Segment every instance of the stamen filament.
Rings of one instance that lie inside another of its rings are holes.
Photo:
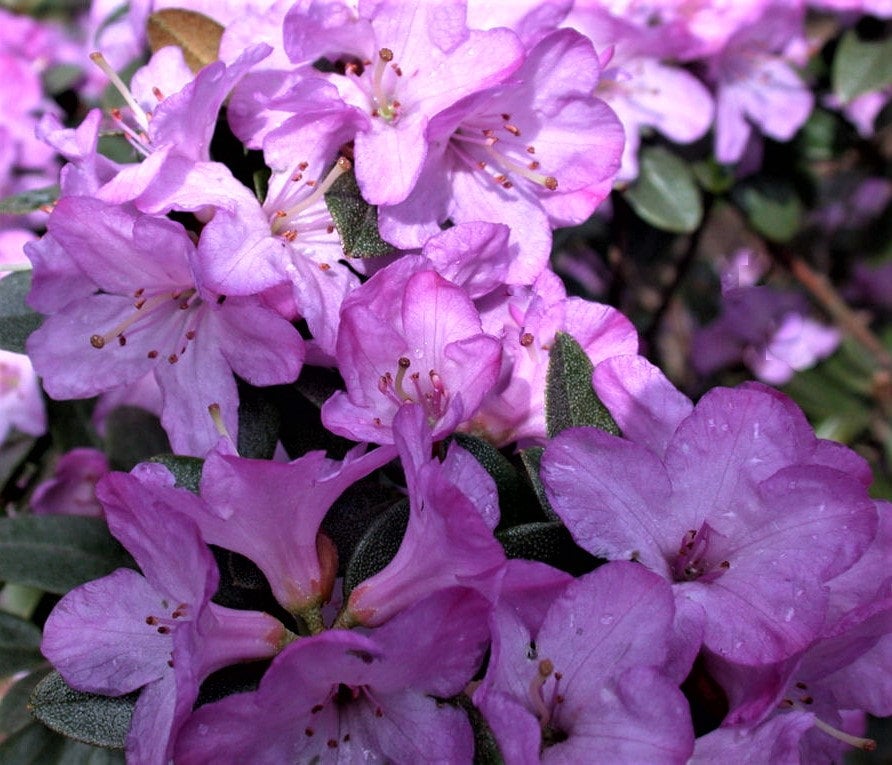
[[[841,741],[863,751],[875,751],[877,747],[876,741],[868,738],[854,736],[831,726],[819,718],[815,717],[814,723],[816,728],[836,739]]]
[[[546,704],[542,695],[542,689],[546,681],[551,675],[553,671],[553,665],[550,660],[544,659],[538,663],[538,670],[530,684],[529,689],[529,698],[533,706],[541,728],[545,729],[550,721],[551,712]]]
[[[197,291],[193,288],[181,293],[167,293],[159,294],[145,300],[140,299],[136,306],[136,311],[122,321],[111,330],[103,335],[95,334],[91,336],[90,343],[94,348],[101,349],[110,341],[116,337],[121,337],[128,328],[136,322],[172,300],[188,300]]]
[[[123,82],[116,72],[114,71],[100,52],[94,50],[90,55],[91,60],[104,72],[111,82],[119,92],[133,112],[135,118],[144,131],[148,129],[148,118],[146,113],[133,97],[129,89]]]
[[[297,204],[286,210],[281,210],[274,213],[275,219],[272,224],[271,229],[274,234],[280,233],[287,225],[289,219],[317,203],[340,177],[352,168],[352,163],[344,156],[338,158],[337,162],[321,183],[316,184],[313,192]]]
[[[404,390],[403,383],[406,373],[412,362],[406,357],[400,357],[398,364],[398,369],[396,377],[394,381],[394,388],[396,392],[404,402],[412,402],[413,400],[411,396]]]
[[[557,179],[553,176],[546,176],[532,171],[527,167],[514,162],[495,150],[494,146],[491,144],[486,147],[486,151],[501,165],[505,168],[522,176],[553,191],[557,189],[558,185]]]

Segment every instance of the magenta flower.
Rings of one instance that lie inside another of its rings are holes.
[[[50,235],[81,273],[71,300],[66,300],[63,279],[48,278],[44,289],[37,278],[30,297],[32,304],[52,316],[29,338],[27,348],[48,394],[57,399],[82,398],[131,384],[153,371],[163,392],[162,422],[176,451],[202,455],[215,444],[219,436],[208,413],[208,405],[217,404],[230,434],[237,433],[237,394],[233,371],[256,386],[289,382],[298,375],[304,354],[302,340],[292,326],[253,297],[230,298],[207,291],[197,283],[193,268],[196,247],[180,224],[80,196],[61,199],[49,220]],[[35,272],[39,274],[46,259],[34,258]],[[91,293],[82,297],[84,278],[90,283]]]
[[[507,762],[528,764],[590,761],[593,751],[606,761],[633,764],[644,762],[685,763],[693,748],[693,733],[687,703],[678,688],[660,670],[667,663],[674,612],[672,592],[661,578],[635,564],[617,562],[608,564],[568,584],[561,596],[554,600],[537,630],[523,623],[516,608],[496,607],[491,660],[487,674],[473,698],[488,720]]]
[[[231,610],[210,602],[219,580],[216,565],[193,523],[183,516],[178,508],[201,501],[188,491],[146,484],[131,475],[116,473],[104,478],[96,490],[112,532],[133,556],[143,573],[124,568],[72,590],[58,603],[46,622],[41,650],[73,689],[116,697],[143,688],[135,708],[127,743],[128,758],[140,763],[166,765],[171,756],[174,738],[196,699],[200,682],[212,672],[235,662],[274,656],[286,638],[284,627],[275,618],[260,612]]]
[[[704,646],[724,659],[747,665],[777,662],[805,649],[820,631],[828,609],[824,583],[846,570],[860,558],[876,531],[876,514],[863,483],[852,475],[824,466],[825,452],[794,405],[758,386],[712,390],[671,430],[663,431],[665,450],[608,435],[591,427],[565,430],[546,448],[541,471],[554,510],[563,518],[577,542],[592,553],[613,559],[635,559],[672,582],[680,612],[693,624],[702,623]],[[847,462],[840,454],[839,468]]]
[[[377,273],[343,302],[337,345],[337,358],[347,391],[335,393],[322,407],[323,424],[332,431],[358,441],[393,443],[392,423],[398,410],[409,402],[421,405],[437,439],[448,435],[461,422],[472,416],[497,378],[500,353],[499,340],[482,332],[479,314],[466,293],[434,271],[429,262],[420,256],[406,256]],[[368,333],[374,327],[374,339]]]
[[[233,761],[270,765],[286,762],[470,762],[474,752],[473,735],[465,714],[458,708],[438,700],[460,693],[479,665],[488,640],[486,621],[490,605],[474,591],[452,588],[430,596],[366,635],[335,629],[292,643],[274,660],[256,692],[233,695],[198,709],[184,728],[176,749],[176,762],[185,765]]]

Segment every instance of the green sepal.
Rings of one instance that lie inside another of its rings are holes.
[[[353,172],[349,171],[338,178],[324,196],[328,208],[340,237],[344,252],[348,257],[361,258],[373,258],[393,253],[396,249],[379,236],[377,208],[371,205],[362,197]]]

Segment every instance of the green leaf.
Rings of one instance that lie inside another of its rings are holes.
[[[546,493],[544,485],[540,477],[541,458],[544,452],[544,447],[535,446],[525,449],[520,453],[520,457],[544,515],[547,520],[555,521],[560,519],[551,506]]]
[[[41,631],[35,624],[8,613],[0,612],[0,678],[7,677],[19,671],[35,667],[45,662],[39,650],[41,639]]]
[[[253,459],[272,459],[279,437],[281,422],[280,414],[274,400],[274,392],[239,381],[239,398],[237,450],[240,456]]]
[[[123,749],[138,694],[137,692],[117,697],[104,696],[77,691],[69,687],[55,670],[39,683],[32,694],[30,704],[35,717],[56,732],[87,744],[114,749]]]
[[[700,192],[690,167],[679,158],[663,147],[648,147],[641,151],[639,175],[635,183],[624,192],[625,198],[640,217],[654,227],[676,233],[690,233],[699,226],[703,216],[703,206]]]
[[[171,448],[167,435],[157,416],[141,408],[132,406],[122,406],[114,409],[105,420],[106,440],[105,449],[113,470],[129,471],[137,464],[159,454],[170,452]]]
[[[768,178],[763,177],[739,184],[732,192],[732,197],[744,212],[753,229],[770,240],[783,243],[792,239],[800,228],[804,213],[803,204],[790,183],[786,179]]]
[[[876,41],[867,41],[860,39],[854,30],[848,30],[842,37],[837,47],[832,66],[832,85],[834,93],[844,104],[862,94],[880,89],[892,83],[892,36]]]
[[[219,23],[209,17],[195,11],[172,8],[166,8],[153,13],[148,17],[146,32],[150,48],[153,53],[166,46],[175,46],[181,48],[186,63],[194,73],[218,59],[220,43],[224,29]]]
[[[462,433],[457,433],[451,438],[478,460],[494,481],[498,492],[500,515],[500,526],[508,526],[535,519],[537,509],[535,500],[529,492],[529,488],[513,465],[500,451],[487,441]]]
[[[53,515],[49,516],[20,516],[12,518],[0,518],[0,580],[35,586],[52,593],[63,594],[81,584],[104,576],[121,567],[134,567],[132,559],[111,535],[103,519],[86,517]]]
[[[559,521],[551,521],[525,524],[497,532],[496,537],[505,550],[506,555],[510,558],[533,560],[543,562],[577,576],[593,570],[605,562],[577,546],[566,527]]]
[[[3,198],[0,202],[0,214],[11,215],[24,215],[38,210],[45,205],[51,205],[58,199],[60,192],[59,186],[55,185],[29,190]]]
[[[46,69],[42,74],[42,78],[44,89],[49,95],[57,95],[74,88],[84,76],[83,68],[72,64],[57,64]]]
[[[42,316],[27,306],[25,301],[31,287],[31,273],[27,271],[10,273],[0,280],[0,349],[20,353],[25,353],[25,342],[32,332],[38,328],[42,322]]]
[[[0,489],[2,489],[13,476],[27,457],[36,443],[37,439],[26,434],[14,430],[0,445]]]
[[[354,588],[363,581],[378,573],[391,561],[398,551],[408,525],[410,514],[408,499],[403,499],[393,505],[380,515],[368,528],[366,533],[359,542],[346,568],[343,585],[345,603]]]
[[[166,454],[152,456],[148,461],[164,465],[173,475],[175,479],[175,485],[180,488],[184,488],[196,494],[199,494],[200,483],[204,460],[196,457]]]
[[[348,257],[365,258],[373,258],[393,253],[395,248],[380,238],[378,227],[377,208],[367,203],[362,197],[353,171],[341,175],[325,194],[325,200],[333,219],[345,253]]]
[[[5,692],[0,699],[0,741],[35,721],[28,707],[29,698],[35,687],[51,670],[49,667],[44,666],[16,680]]]
[[[32,720],[29,725],[22,728],[0,745],[0,762],[11,765],[125,765],[124,753],[120,751],[99,748],[66,738],[54,732],[38,722]]]
[[[466,712],[474,734],[474,765],[504,765],[504,759],[490,727],[482,714],[466,695],[462,694],[454,698],[453,703]]]
[[[595,394],[592,383],[593,365],[578,342],[567,333],[558,332],[551,350],[546,381],[545,411],[548,436],[552,438],[566,428],[580,426],[593,426],[619,436],[619,429],[607,410]]]

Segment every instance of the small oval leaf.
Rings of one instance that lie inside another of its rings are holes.
[[[37,626],[30,622],[13,615],[0,611],[0,678],[9,676],[22,670],[38,666],[44,661],[39,649],[41,640],[41,631]]]
[[[703,216],[703,206],[700,192],[690,167],[679,158],[663,147],[648,147],[641,152],[639,175],[637,181],[623,193],[625,198],[640,217],[656,228],[675,233],[691,233],[699,226]]]
[[[147,19],[147,36],[150,47],[153,53],[165,46],[176,46],[182,50],[186,64],[196,73],[205,66],[217,60],[219,56],[219,49],[224,27],[214,20],[198,12],[173,8],[167,8],[152,13]]]
[[[53,671],[39,683],[32,694],[30,704],[34,716],[55,732],[87,744],[114,749],[123,749],[130,724],[138,692],[118,697],[103,696],[77,691],[69,687],[58,672]]]
[[[548,435],[552,438],[566,428],[580,426],[593,426],[619,436],[619,429],[607,410],[597,397],[592,384],[593,365],[578,342],[567,333],[558,332],[551,350],[546,380],[545,414]]]
[[[385,511],[370,525],[365,534],[355,548],[354,553],[346,567],[343,584],[344,598],[345,602],[354,588],[363,581],[378,573],[393,559],[400,547],[408,525],[410,514],[408,499],[403,499],[393,505]]]
[[[63,594],[81,584],[104,576],[121,567],[135,567],[132,559],[111,535],[103,519],[77,516],[50,515],[46,516],[20,516],[13,518],[0,518],[0,580],[33,586],[55,594]]]
[[[396,249],[380,237],[378,227],[377,208],[366,202],[361,195],[354,173],[350,171],[340,176],[325,194],[325,201],[334,221],[345,253],[348,257],[365,258],[377,257],[393,253]]]
[[[837,47],[832,66],[832,85],[834,93],[843,103],[847,103],[853,99],[868,92],[878,90],[892,83],[892,36],[876,41],[867,41],[860,39],[854,30],[848,30],[842,37]]]
[[[42,323],[43,317],[26,305],[26,299],[31,287],[31,271],[13,272],[0,280],[0,348],[17,353],[24,353],[26,340]]]

